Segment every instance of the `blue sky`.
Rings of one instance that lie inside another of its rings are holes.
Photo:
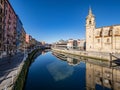
[[[120,24],[120,0],[9,0],[13,7],[16,13],[17,13],[21,20],[27,33],[33,36],[33,37],[39,41],[44,41],[50,43],[57,41],[61,39],[62,39],[66,40],[70,38],[77,39],[84,39],[85,37],[85,19],[88,14],[88,10],[90,5],[92,7],[92,11],[96,18],[96,27],[108,26],[118,24]]]

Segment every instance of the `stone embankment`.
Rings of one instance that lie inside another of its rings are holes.
[[[75,55],[83,57],[92,59],[96,59],[108,61],[110,60],[110,54],[108,53],[99,52],[95,52],[81,51],[74,50],[60,49],[52,48],[52,51],[61,52],[61,53],[65,53],[73,55]]]
[[[14,85],[12,89],[13,90],[23,90],[25,81],[26,79],[26,77],[29,67],[33,61],[34,61],[36,57],[40,55],[39,50],[40,49],[35,49],[37,50],[33,50],[30,54],[29,52],[28,56],[24,62],[24,64],[23,64],[19,73],[15,80]]]

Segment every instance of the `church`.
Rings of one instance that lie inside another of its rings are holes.
[[[104,26],[105,27],[96,28],[95,16],[93,14],[91,8],[89,8],[89,13],[87,17],[86,18],[86,27],[85,25],[86,29],[86,51],[90,51],[103,52],[108,52],[108,53],[112,52],[116,53],[120,53],[120,25]]]

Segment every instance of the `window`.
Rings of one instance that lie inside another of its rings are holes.
[[[0,3],[3,4],[3,0],[1,0],[1,2]]]
[[[4,45],[4,52],[6,48],[6,45]]]
[[[2,22],[2,18],[0,18],[0,22]]]
[[[100,31],[100,35],[102,38],[102,31]]]
[[[91,20],[90,19],[89,24],[91,24]]]
[[[111,42],[110,41],[108,37],[107,39],[107,43]]]
[[[0,44],[0,49],[1,47],[1,42]]]
[[[2,14],[2,9],[0,7],[0,14]]]
[[[0,33],[0,37],[2,40],[2,35]]]
[[[112,34],[112,30],[109,30],[109,36],[113,35]]]
[[[2,30],[2,25],[0,25],[0,30]]]
[[[100,43],[100,39],[98,39],[98,43]]]
[[[112,36],[112,33],[113,27],[112,25],[109,29],[109,36]]]

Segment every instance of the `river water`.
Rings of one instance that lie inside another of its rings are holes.
[[[103,63],[102,66],[98,64],[103,62],[94,61],[90,60],[82,60],[80,57],[76,56],[77,57],[64,54],[58,53],[46,52],[42,52],[42,54],[37,57],[31,65],[28,72],[25,85],[24,90],[120,90],[120,70],[118,69],[110,68],[108,67],[108,63]]]

